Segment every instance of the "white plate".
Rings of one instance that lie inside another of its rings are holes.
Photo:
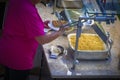
[[[49,32],[51,29],[44,28],[44,32]]]
[[[51,20],[49,24],[48,22],[48,26],[52,29],[56,31],[60,30],[59,29],[59,28],[54,27],[52,23],[52,22]]]

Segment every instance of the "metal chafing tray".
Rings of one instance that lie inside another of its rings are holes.
[[[101,59],[99,60],[103,59],[101,60],[106,59],[108,59],[110,56],[111,55],[110,52],[112,45],[112,41],[111,43],[110,39],[106,45],[103,41],[105,48],[104,50],[78,50],[78,54],[76,54],[76,59],[85,59],[94,60],[99,59],[97,60]],[[77,34],[73,33],[72,33],[67,36],[70,47],[73,51],[75,51],[74,47],[71,45],[70,41],[70,37]],[[96,35],[98,34],[91,34],[87,33],[86,34],[92,35]],[[73,53],[73,57],[74,55],[76,53]],[[98,36],[98,37],[99,37],[100,36]],[[68,54],[69,54],[69,53],[68,52]]]

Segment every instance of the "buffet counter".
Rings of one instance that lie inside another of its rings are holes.
[[[119,63],[119,59],[120,49],[119,51],[120,46],[119,43],[120,45],[119,39],[120,41],[120,33],[117,28],[119,27],[119,20],[113,25],[109,25],[109,27],[103,23],[102,24],[106,27],[104,27],[106,31],[109,31],[111,35],[111,37],[114,43],[113,42],[113,46],[111,50],[111,57],[109,59],[103,60],[79,60],[77,61],[75,70],[73,70],[71,69],[73,65],[73,56],[74,52],[72,50],[69,46],[68,39],[66,36],[61,36],[59,37],[55,40],[47,44],[43,45],[45,51],[43,56],[44,56],[42,60],[43,60],[42,62],[43,64],[41,70],[42,68],[41,74],[44,75],[48,74],[50,78],[55,79],[63,79],[61,78],[71,79],[90,78],[120,78],[120,72],[119,67],[120,67]],[[67,54],[63,54],[56,59],[51,59],[49,55],[49,51],[51,46],[56,46],[54,45],[59,45],[63,47],[67,50]],[[47,71],[43,71],[47,69],[48,67],[48,71],[46,72]]]
[[[75,70],[71,70],[71,68],[73,64],[73,56],[74,52],[72,52],[72,50],[69,45],[68,38],[65,36],[61,36],[56,39],[53,41],[44,45],[43,44],[44,49],[44,53],[42,57],[42,64],[40,77],[42,75],[46,77],[48,79],[41,79],[44,80],[53,80],[51,79],[57,80],[61,79],[65,80],[68,79],[66,80],[72,79],[70,80],[76,79],[74,80],[78,79],[78,80],[82,78],[115,78],[119,78],[120,74],[120,66],[119,62],[120,56],[120,30],[119,32],[120,26],[120,21],[117,19],[114,24],[106,25],[106,23],[101,23],[105,31],[110,33],[110,37],[113,41],[113,43],[111,51],[111,55],[109,59],[105,60],[79,60],[76,66]],[[55,45],[59,45],[63,47],[67,50],[67,54],[68,55],[64,54],[60,56],[56,59],[51,59],[49,55],[49,51],[52,45],[53,46],[57,46]],[[57,19],[56,16],[52,15],[48,17],[41,13],[43,19],[45,20],[49,19],[50,20],[55,20]],[[58,0],[53,0],[55,1],[53,9],[53,14],[56,11],[61,11],[56,8],[56,1]],[[70,11],[70,12],[72,15],[69,17],[73,16],[71,17],[75,16],[71,13],[73,13],[76,11]],[[49,14],[52,11],[47,10]],[[45,10],[46,9],[40,9],[42,10],[41,12]],[[76,16],[74,17],[78,19],[79,18]],[[96,5],[95,8],[97,7]],[[79,13],[78,17],[79,15],[80,15]]]

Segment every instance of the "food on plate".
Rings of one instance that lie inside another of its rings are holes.
[[[98,35],[92,34],[88,34],[82,33],[79,39],[78,50],[105,50],[105,46],[103,41],[102,41]],[[76,35],[71,35],[69,38],[69,39],[71,46],[75,48],[76,39]]]
[[[63,25],[67,23],[67,21],[61,20],[62,21],[54,20],[53,19],[52,23],[54,27],[60,27],[62,22]]]
[[[56,46],[51,46],[51,52],[56,54],[60,54],[61,53],[61,49]]]

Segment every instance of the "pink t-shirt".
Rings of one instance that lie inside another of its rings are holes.
[[[35,6],[30,1],[32,0],[9,0],[9,2],[6,15],[5,17],[3,35],[1,39],[0,40],[0,64],[2,64],[10,68],[18,70],[22,70],[31,69],[33,66],[33,60],[36,52],[37,46],[38,48],[38,43],[35,39],[36,36],[39,36],[44,35],[44,25],[42,20],[39,15]]]

